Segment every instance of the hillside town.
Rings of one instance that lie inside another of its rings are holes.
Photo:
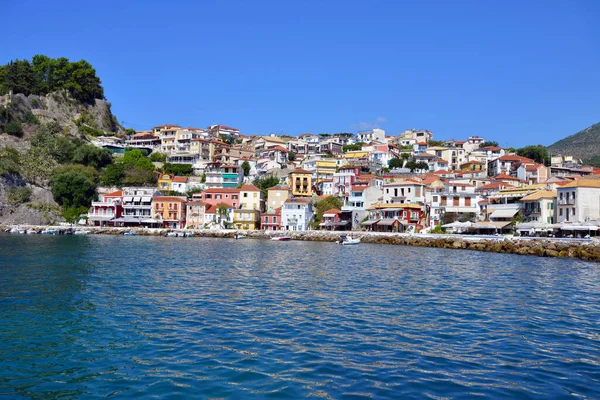
[[[389,135],[381,128],[356,133],[284,135],[243,135],[238,129],[222,125],[194,128],[166,124],[123,137],[100,137],[94,144],[119,153],[132,149],[163,153],[168,164],[189,164],[191,172],[187,177],[158,172],[156,186],[98,188],[98,197],[85,217],[88,224],[98,226],[141,227],[181,229],[227,228],[244,230],[297,231],[316,229],[339,231],[412,232],[438,232],[492,234],[515,233],[526,236],[595,236],[600,226],[600,169],[585,165],[574,157],[554,155],[548,166],[487,141],[482,137],[471,136],[461,140],[435,141],[431,131],[411,129],[396,135]],[[317,212],[317,203],[333,198],[339,206]]]

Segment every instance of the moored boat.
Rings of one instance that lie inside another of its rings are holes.
[[[271,240],[276,241],[287,241],[291,240],[291,237],[287,236],[281,236],[279,237],[275,237],[271,238]]]
[[[360,243],[360,239],[355,239],[348,235],[341,235],[339,240],[335,243],[337,243],[341,245],[355,245]]]

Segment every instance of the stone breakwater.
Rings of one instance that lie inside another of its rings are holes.
[[[454,249],[458,249],[548,257],[558,257],[577,258],[589,261],[600,261],[600,241],[587,240],[533,238],[525,238],[506,236],[486,236],[435,235],[364,232],[346,232],[354,238],[360,238],[362,243],[372,243]],[[221,238],[235,238],[236,233],[243,236],[247,239],[259,239],[268,240],[276,236],[287,236],[294,240],[333,242],[337,241],[343,232],[315,231],[282,231],[278,232],[212,229],[208,230],[178,230],[166,229],[95,227],[79,227],[71,228],[59,226],[54,228],[65,231],[69,229],[84,230],[92,234],[121,235],[130,231],[140,236],[163,236],[171,232],[186,232],[196,237]],[[15,228],[40,232],[49,227],[35,226],[1,227],[3,231],[7,229]]]

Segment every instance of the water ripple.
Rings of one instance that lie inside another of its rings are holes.
[[[10,398],[125,398],[137,397],[268,398],[429,398],[433,399],[490,398],[596,398],[600,390],[600,305],[598,301],[600,274],[599,265],[575,260],[560,260],[474,252],[375,245],[344,247],[326,243],[246,241],[147,237],[49,237],[0,235],[0,396]]]

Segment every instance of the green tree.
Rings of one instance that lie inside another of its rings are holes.
[[[17,206],[25,203],[29,201],[31,197],[32,192],[30,188],[26,186],[9,186],[6,191],[5,198],[6,203],[13,206]]]
[[[102,175],[100,181],[102,185],[107,186],[111,186],[120,187],[123,183],[125,176],[125,165],[122,163],[116,163],[108,165],[102,172]]]
[[[319,225],[322,221],[322,218],[325,211],[332,209],[340,209],[343,205],[343,201],[339,198],[334,196],[330,196],[315,203],[314,210],[315,208],[315,218],[311,223],[312,229],[319,229]]]
[[[420,161],[416,163],[416,169],[423,171],[427,171],[429,170],[429,166],[428,163],[423,161]]]
[[[296,157],[296,153],[292,151],[291,150],[288,154],[288,160],[291,161],[295,161]]]
[[[481,144],[480,143],[480,148],[485,147],[499,147],[499,145],[497,141],[486,141]]]
[[[551,158],[545,146],[541,145],[532,146],[532,145],[523,147],[516,150],[516,154],[520,156],[529,158],[533,160],[538,163],[548,166],[550,165]]]
[[[394,157],[396,158],[392,158],[389,162],[389,168],[391,169],[398,168],[402,168],[402,167],[404,163],[401,159]]]
[[[218,221],[220,225],[222,221],[227,218],[228,214],[228,209],[226,205],[221,204],[217,206],[217,211]]]
[[[67,172],[56,175],[52,178],[51,185],[51,191],[55,201],[64,208],[73,207],[89,207],[92,201],[96,196],[96,185],[84,175],[77,172]]]
[[[62,215],[67,222],[70,223],[77,223],[81,218],[82,214],[83,214],[87,213],[88,209],[88,207],[82,206],[77,207],[73,206],[69,207],[63,207],[62,211]]]
[[[21,174],[21,154],[17,150],[12,147],[7,146],[0,150],[0,176],[9,177],[19,177]]]
[[[405,165],[406,168],[410,169],[411,172],[414,172],[415,169],[417,169],[417,163],[414,161],[408,161]]]
[[[162,162],[162,163],[166,162],[167,154],[159,152],[153,152],[150,156],[150,160],[153,162]]]
[[[345,153],[349,151],[358,151],[362,150],[362,147],[364,143],[360,142],[356,142],[358,143],[343,145],[342,147],[342,151]]]
[[[428,142],[428,146],[431,147],[444,147],[444,143],[443,141],[433,140],[429,140]]]
[[[193,170],[193,165],[191,164],[177,164],[165,163],[163,167],[164,172],[168,174],[171,174],[179,176],[188,176],[192,174]]]
[[[251,168],[251,167],[248,161],[244,161],[241,166],[244,171],[244,176],[248,176],[250,172]]]
[[[274,187],[280,183],[280,179],[274,176],[270,175],[269,176],[265,176],[258,178],[253,181],[253,185],[260,189],[263,193],[263,195],[267,196],[267,191],[270,187]]]
[[[99,169],[104,167],[112,162],[112,154],[109,150],[101,148],[91,145],[80,145],[75,151],[72,157],[72,161],[75,163],[91,166],[94,168]]]
[[[52,175],[56,175],[63,174],[69,172],[74,172],[79,173],[83,175],[95,184],[97,184],[100,180],[100,173],[93,167],[80,164],[63,164],[65,165],[60,165],[55,168]]]

